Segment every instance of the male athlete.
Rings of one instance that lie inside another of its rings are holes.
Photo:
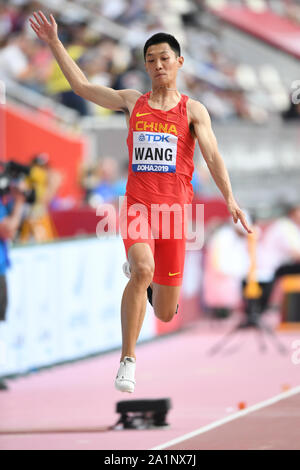
[[[144,49],[145,68],[152,82],[152,91],[143,95],[135,90],[115,90],[104,86],[91,84],[66,51],[57,34],[57,25],[52,14],[49,23],[43,12],[34,13],[35,21],[30,18],[31,26],[39,38],[48,44],[62,71],[76,94],[103,107],[113,110],[120,110],[125,113],[128,129],[129,166],[126,199],[121,212],[121,226],[128,262],[127,274],[130,279],[124,291],[121,306],[122,338],[122,352],[120,365],[115,384],[118,391],[134,392],[136,359],[135,349],[146,311],[147,294],[153,306],[155,314],[161,321],[168,322],[172,319],[177,310],[184,266],[185,246],[185,235],[178,239],[172,233],[169,239],[155,238],[151,237],[152,228],[148,209],[155,204],[177,205],[179,209],[192,202],[193,192],[191,182],[194,168],[193,155],[197,139],[204,158],[215,182],[223,195],[235,223],[240,220],[246,231],[251,233],[244,215],[234,198],[228,174],[218,148],[207,109],[200,103],[177,91],[176,82],[177,72],[183,65],[184,59],[181,55],[180,46],[173,36],[163,33],[156,34],[147,40]],[[148,235],[138,238],[132,236],[122,223],[127,218],[127,227],[129,227],[132,215],[130,210],[134,204],[141,204],[145,209],[143,215],[145,224],[150,228]]]

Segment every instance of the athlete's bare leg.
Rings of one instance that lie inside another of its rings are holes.
[[[162,321],[167,322],[171,321],[176,311],[179,300],[181,286],[173,286],[161,285],[153,282],[152,285],[153,294],[152,301],[155,315]]]
[[[128,260],[130,264],[131,276],[123,294],[121,308],[122,338],[122,349],[121,362],[125,356],[135,357],[135,348],[143,322],[146,310],[147,294],[147,288],[152,281],[154,272],[154,258],[150,246],[145,243],[136,243],[129,248],[128,255]]]

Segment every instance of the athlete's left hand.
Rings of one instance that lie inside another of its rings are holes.
[[[232,216],[235,224],[236,223],[240,220],[242,225],[248,233],[253,233],[253,232],[249,226],[248,226],[245,215],[238,205],[234,199],[230,199],[227,203],[228,209]]]

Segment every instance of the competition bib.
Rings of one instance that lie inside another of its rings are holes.
[[[152,172],[175,173],[176,169],[177,143],[178,139],[175,135],[166,133],[144,132],[133,131],[133,144],[132,167],[133,171],[138,172]]]

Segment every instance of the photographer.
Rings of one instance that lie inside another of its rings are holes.
[[[9,195],[7,194],[0,196],[0,341],[1,339],[1,325],[5,320],[8,300],[7,295],[7,289],[6,272],[10,265],[8,254],[8,243],[14,239],[16,235],[21,221],[23,205],[25,200],[25,196],[20,188],[12,188]],[[0,379],[0,390],[7,390],[6,384]]]
[[[56,237],[55,229],[49,211],[49,207],[56,195],[61,182],[61,175],[49,165],[49,155],[45,153],[40,153],[33,156],[27,174],[26,181],[31,194],[27,198],[28,205],[26,213],[19,238],[22,243],[31,240],[38,242],[43,242],[52,240]]]

